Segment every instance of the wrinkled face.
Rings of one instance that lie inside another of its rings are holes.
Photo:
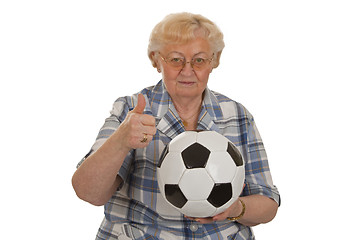
[[[213,53],[207,40],[198,37],[193,40],[185,44],[170,44],[165,46],[160,49],[160,53],[156,54],[157,64],[162,73],[164,83],[168,92],[173,100],[178,100],[182,98],[194,99],[201,97],[207,85],[208,79],[213,67],[211,59],[213,55]],[[182,69],[176,68],[169,61],[178,61],[184,58],[186,63]],[[206,62],[200,69],[195,66],[194,70],[190,62],[193,61],[193,65],[197,64],[196,61],[200,61],[205,60]]]

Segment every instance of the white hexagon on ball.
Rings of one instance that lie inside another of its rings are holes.
[[[222,183],[230,182],[232,181],[236,172],[236,166],[230,155],[226,154],[223,153],[225,152],[211,152],[206,166],[205,168],[209,173],[209,174],[213,179],[215,183],[219,183],[224,182]]]
[[[185,196],[188,200],[206,200],[208,197],[214,185],[214,183],[212,179],[208,174],[206,170],[202,168],[199,168],[195,169],[189,169],[185,170],[185,171],[179,182],[179,186]],[[198,190],[201,189],[201,191]]]
[[[185,167],[181,159],[181,154],[178,152],[169,152],[166,156],[163,162],[162,166],[162,170],[160,173],[160,177],[161,179],[166,181],[167,184],[177,184],[181,178],[185,170]]]
[[[201,131],[203,132],[199,132],[197,136],[197,142],[201,144],[206,147],[213,152],[222,151],[220,152],[226,151],[228,144],[228,142],[229,140],[223,136],[219,134],[213,134],[216,132],[210,131]]]
[[[203,217],[207,217],[215,215],[217,208],[216,208],[208,202],[206,201],[188,201],[181,209],[181,211],[184,215],[189,216]]]
[[[180,152],[185,149],[189,146],[194,142],[196,142],[197,134],[197,132],[191,131],[185,133],[188,133],[186,134],[180,134],[169,143],[169,151],[172,152]]]

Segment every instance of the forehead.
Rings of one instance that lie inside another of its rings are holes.
[[[185,56],[192,56],[196,54],[203,53],[209,54],[210,55],[212,54],[209,43],[206,39],[198,37],[183,44],[168,44],[164,46],[161,50],[164,54],[168,54],[174,52],[176,52],[184,55]]]

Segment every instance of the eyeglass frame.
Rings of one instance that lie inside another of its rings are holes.
[[[197,69],[199,70],[194,69],[194,59],[193,57],[190,61],[186,61],[186,60],[185,56],[183,59],[184,59],[182,66],[179,70],[180,71],[182,71],[187,63],[190,63],[191,68],[195,71],[200,71],[203,69]],[[213,53],[211,58],[200,58],[207,61],[209,61],[209,65],[214,59],[214,55],[216,54]],[[164,58],[160,52],[157,52],[163,61],[167,64],[168,64],[168,58]],[[175,70],[175,67],[170,65],[170,66],[174,68]]]

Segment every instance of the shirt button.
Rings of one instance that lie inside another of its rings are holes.
[[[191,224],[190,227],[190,229],[192,232],[196,232],[198,229],[199,228],[197,224]]]

